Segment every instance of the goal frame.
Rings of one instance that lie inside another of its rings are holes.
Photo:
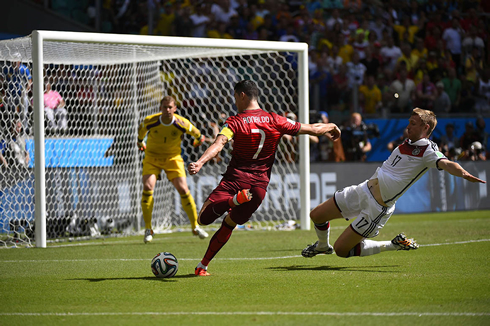
[[[309,123],[308,65],[308,45],[304,43],[269,41],[237,40],[159,36],[92,33],[34,30],[32,35],[33,93],[35,158],[34,162],[35,190],[35,245],[42,248],[46,248],[46,208],[45,143],[43,90],[44,70],[44,60],[43,45],[45,41],[66,42],[82,42],[171,47],[186,47],[270,51],[281,51],[298,53],[298,107],[299,111],[298,120],[303,123]],[[299,141],[300,209],[300,221],[302,230],[310,230],[310,190],[309,139],[308,135],[299,135]]]

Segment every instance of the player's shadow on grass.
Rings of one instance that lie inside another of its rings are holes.
[[[131,277],[109,278],[81,278],[67,279],[70,281],[81,281],[98,282],[109,281],[130,280],[142,280],[166,282],[174,282],[178,281],[175,279],[185,278],[189,278],[196,277],[195,274],[187,274],[183,275],[176,275],[171,278],[158,278],[149,276],[147,277]]]
[[[367,266],[363,267],[359,266],[355,267],[343,267],[339,266],[335,267],[331,266],[322,266],[300,265],[294,265],[290,266],[283,266],[269,267],[265,269],[268,269],[278,271],[356,271],[360,272],[389,273],[396,273],[400,271],[384,270],[380,270],[383,268],[400,267],[397,265],[373,266]]]

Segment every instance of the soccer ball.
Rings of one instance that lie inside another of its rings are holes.
[[[151,262],[151,269],[154,275],[158,278],[168,278],[173,277],[177,273],[178,269],[178,262],[176,257],[172,254],[168,252],[161,252],[154,257]]]

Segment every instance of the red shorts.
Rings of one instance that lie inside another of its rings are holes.
[[[207,200],[211,201],[211,205],[225,201],[228,201],[229,198],[237,194],[241,189],[250,189],[252,196],[252,200],[248,202],[232,208],[230,214],[231,219],[236,223],[241,225],[248,221],[261,204],[267,192],[264,188],[252,186],[251,184],[238,181],[230,181],[223,178],[220,183],[209,196]],[[200,216],[201,224],[207,225],[212,223],[221,216],[214,215]]]

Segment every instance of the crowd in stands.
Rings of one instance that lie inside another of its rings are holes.
[[[332,144],[325,144],[320,140],[312,145],[315,160],[322,161],[364,160],[370,148],[369,140],[373,130],[362,122],[362,118],[379,117],[396,114],[404,117],[416,106],[432,110],[440,117],[470,113],[488,116],[490,112],[490,2],[477,0],[322,0],[315,1],[275,0],[179,0],[167,1],[151,0],[150,7],[147,1],[125,0],[102,0],[101,32],[136,34],[297,42],[305,42],[309,45],[310,111],[341,125],[344,130],[343,151],[334,151]],[[70,1],[51,0],[51,8],[93,27],[95,18],[95,0],[77,1],[76,7],[64,8]],[[487,139],[480,135],[464,141],[464,145],[454,147],[452,154],[450,144],[462,144],[463,140],[453,141],[441,140],[441,145],[447,147],[447,155],[464,159],[483,159],[485,155],[471,155],[472,147],[485,154]],[[51,92],[51,107],[47,106],[48,125],[53,130],[66,129],[64,103]],[[62,125],[54,125],[53,112],[58,112]],[[348,146],[352,143],[362,147],[358,153]],[[337,154],[325,157],[325,148]],[[480,129],[475,122],[474,130]]]
[[[351,111],[354,106],[363,114],[403,113],[415,106],[421,106],[439,113],[468,112],[490,112],[490,71],[488,66],[490,55],[488,40],[490,33],[490,5],[488,1],[472,0],[314,0],[306,1],[284,0],[218,0],[214,1],[196,0],[150,1],[150,11],[147,1],[123,0],[104,0],[103,4],[101,32],[138,34],[279,41],[308,43],[310,51],[310,88],[320,87],[312,101],[319,111]],[[80,12],[82,6],[86,6],[87,23],[93,24],[96,1],[79,1],[71,12]],[[52,0],[52,6],[60,11],[69,10],[58,4],[67,2]],[[354,89],[358,94],[356,104],[352,101]],[[149,27],[149,12],[154,16]]]

